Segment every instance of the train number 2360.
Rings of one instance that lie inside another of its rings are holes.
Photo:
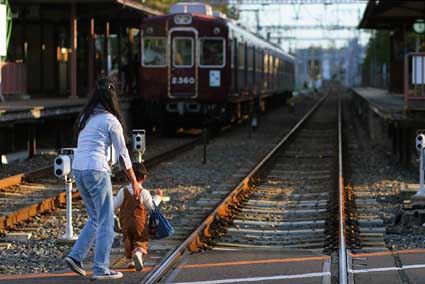
[[[171,79],[171,83],[174,85],[190,84],[194,84],[195,82],[195,78],[193,77],[172,77]]]

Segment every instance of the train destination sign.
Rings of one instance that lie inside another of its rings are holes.
[[[413,25],[413,30],[417,33],[421,34],[425,32],[425,20],[423,19],[417,19]]]

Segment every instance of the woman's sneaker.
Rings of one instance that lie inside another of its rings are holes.
[[[135,267],[137,271],[141,271],[142,270],[144,266],[143,262],[142,253],[139,251],[138,251],[134,253],[132,257]]]
[[[93,280],[97,280],[114,279],[119,279],[123,277],[123,274],[120,272],[115,271],[111,270],[110,269],[108,274],[97,275],[93,275],[92,278]]]
[[[86,274],[85,270],[83,268],[82,263],[77,261],[73,258],[69,256],[65,258],[65,261],[71,270],[76,273],[82,276],[85,276]]]

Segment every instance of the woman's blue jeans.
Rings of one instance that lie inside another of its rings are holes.
[[[114,238],[114,216],[113,207],[112,186],[109,172],[90,170],[74,170],[77,185],[81,196],[86,206],[89,217],[80,234],[69,255],[77,261],[83,261],[87,255],[92,244],[95,240],[95,247],[93,271],[93,275],[100,275],[109,273],[110,252]]]

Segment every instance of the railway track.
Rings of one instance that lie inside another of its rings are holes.
[[[198,251],[212,247],[269,247],[309,249],[315,249],[326,252],[333,252],[338,245],[337,227],[338,205],[337,195],[338,173],[338,139],[336,98],[331,96],[324,102],[325,98],[318,102],[309,112],[247,176],[241,176],[242,180],[238,186],[232,189],[218,189],[208,198],[199,199],[194,207],[188,212],[188,216],[194,216],[183,226],[177,227],[175,235],[168,239],[151,242],[149,259],[146,265],[155,267],[143,278],[142,283],[156,283],[170,270],[186,250]]]
[[[348,209],[346,213],[347,219],[347,244],[350,249],[361,249],[365,250],[370,249],[385,249],[386,246],[384,237],[386,229],[385,222],[385,208],[379,201],[380,196],[381,198],[394,193],[394,188],[385,186],[380,188],[367,183],[369,173],[366,169],[359,167],[355,167],[351,169],[350,176],[360,180],[364,180],[363,186],[360,182],[353,184],[346,184],[345,189],[346,194],[345,199]],[[368,147],[357,137],[362,137],[362,135],[367,135],[363,131],[361,126],[353,114],[347,111],[344,116],[352,122],[353,131],[346,131],[345,135],[348,141],[346,152],[349,152],[352,160],[356,160],[361,164],[367,164],[367,157],[364,157],[363,148]],[[345,99],[343,104],[347,105],[346,110],[350,109],[348,106],[349,102]]]
[[[66,203],[66,194],[64,184],[53,176],[53,167],[49,166],[26,173],[18,174],[8,178],[0,180],[0,230],[11,228],[17,224],[31,217],[41,213],[56,209]],[[202,142],[202,138],[198,138],[191,139],[171,148],[164,145],[167,150],[158,150],[146,160],[145,164],[150,168],[164,161],[182,153],[192,148]],[[122,174],[116,173],[116,181],[119,182],[123,180]],[[74,198],[79,196],[78,191],[73,194]]]

